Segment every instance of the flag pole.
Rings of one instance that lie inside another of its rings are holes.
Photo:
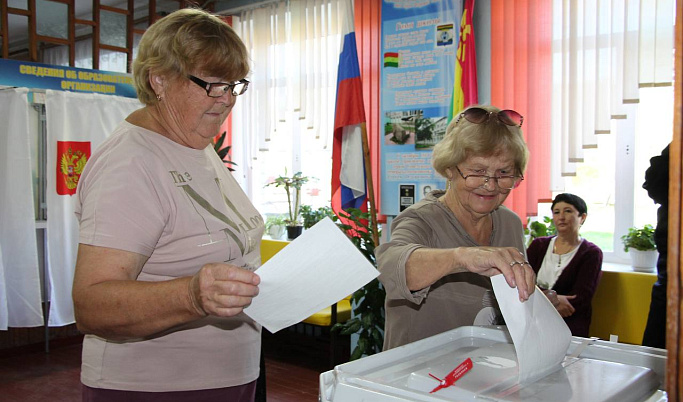
[[[372,171],[370,161],[370,156],[368,140],[367,136],[366,123],[362,121],[361,126],[361,131],[363,154],[366,179],[368,191],[368,196],[370,204],[370,211],[371,223],[373,231],[373,239],[376,248],[379,244],[379,240],[377,220],[377,215],[375,205],[374,188],[373,184]]]

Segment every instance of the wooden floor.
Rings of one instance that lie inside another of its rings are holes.
[[[43,345],[35,345],[11,351],[1,351],[0,356],[0,400],[13,402],[48,401],[52,402],[69,401],[79,401],[81,397],[80,371],[81,353],[81,337],[51,343],[49,353],[45,353]],[[266,401],[271,402],[297,402],[318,401],[319,374],[329,369],[329,359],[327,353],[312,347],[308,348],[303,344],[292,345],[290,336],[284,342],[282,337],[264,334],[264,351],[266,371]]]

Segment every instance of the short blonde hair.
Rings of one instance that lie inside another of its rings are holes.
[[[517,174],[523,174],[527,166],[529,152],[520,127],[505,125],[496,118],[491,118],[486,122],[478,124],[469,122],[465,117],[458,119],[459,114],[452,119],[446,130],[445,136],[434,148],[432,155],[432,165],[437,172],[444,177],[448,178],[446,170],[459,164],[471,156],[493,156],[508,152],[512,155]],[[482,106],[478,105],[470,107],[478,107],[490,111],[501,111],[493,106]]]
[[[194,71],[205,75],[224,78],[227,83],[245,78],[249,71],[249,61],[246,47],[234,30],[225,22],[216,16],[199,9],[185,8],[176,11],[162,18],[149,27],[140,40],[137,56],[133,64],[133,76],[138,98],[143,104],[149,105],[157,103],[156,95],[149,82],[150,72],[164,76],[171,80],[184,77]]]

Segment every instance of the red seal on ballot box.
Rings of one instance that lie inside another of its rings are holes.
[[[91,142],[62,141],[58,141],[57,146],[56,187],[57,195],[71,195],[75,194],[79,179],[87,161],[91,154]]]

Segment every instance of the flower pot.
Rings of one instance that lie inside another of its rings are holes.
[[[303,226],[287,226],[287,237],[290,241],[296,238],[301,235],[303,228]]]
[[[656,265],[658,257],[658,252],[655,250],[648,250],[644,251],[638,250],[632,248],[627,252],[631,257],[633,270],[639,272],[654,272]]]
[[[269,228],[268,232],[269,236],[273,239],[281,239],[285,232],[285,226],[283,225],[274,225]]]

